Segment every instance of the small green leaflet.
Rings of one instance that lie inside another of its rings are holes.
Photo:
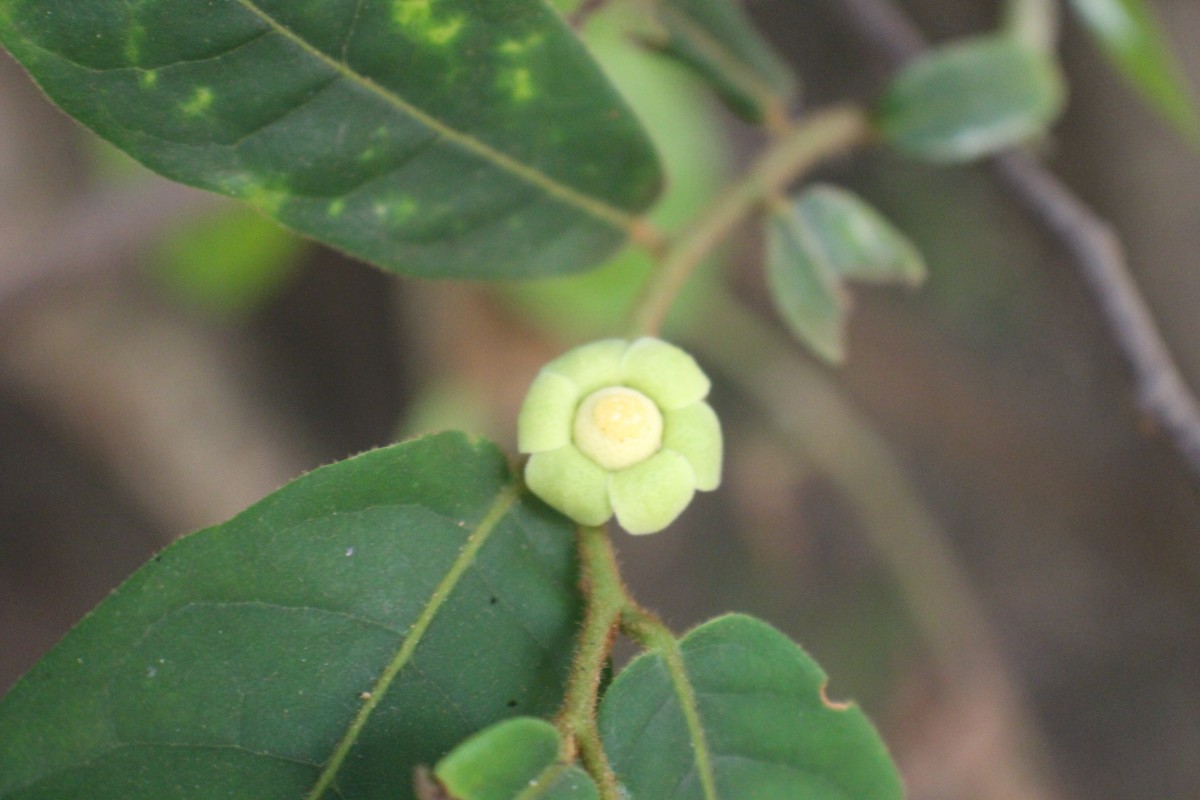
[[[498,723],[468,739],[438,763],[434,773],[442,790],[456,800],[598,800],[598,791],[590,776],[577,766],[559,762],[561,738],[554,726],[543,720],[524,717]]]
[[[711,85],[732,110],[750,121],[761,122],[773,113],[782,114],[795,89],[795,78],[790,69],[779,59],[736,0],[655,0],[648,5],[658,30],[644,38],[647,44],[684,64]]]
[[[1060,114],[1065,100],[1065,85],[1057,65],[1050,55],[1004,35],[992,35],[948,44],[926,52],[900,71],[890,84],[877,109],[877,125],[883,141],[915,157],[937,162],[965,162],[991,155],[1042,134]]]
[[[926,273],[923,259],[910,241],[867,203],[844,189],[826,185],[815,185],[802,192],[794,201],[773,207],[766,220],[767,232],[767,284],[776,309],[796,337],[824,359],[836,363],[845,358],[845,328],[850,299],[842,284],[846,280],[880,284],[897,283],[913,286],[923,281]]]
[[[657,156],[639,124],[563,20],[540,0],[205,0],[92,0],[70,3],[0,0],[0,39],[60,107],[143,163],[175,180],[241,198],[287,226],[394,271],[431,277],[518,278],[572,272],[597,263],[625,242],[635,217],[654,201],[662,181]]]
[[[384,448],[315,471],[286,486],[225,524],[185,537],[156,556],[86,618],[0,701],[0,798],[7,800],[229,800],[389,800],[412,798],[414,769],[433,764],[470,735],[506,717],[553,714],[561,699],[580,615],[572,525],[525,493],[497,447],[456,434],[443,434]]]
[[[886,748],[867,719],[857,707],[830,702],[824,697],[825,674],[799,647],[763,621],[732,614],[700,625],[666,651],[642,654],[616,677],[601,703],[599,721],[605,749],[618,779],[632,797],[667,800],[901,800],[904,789]]]
[[[1200,118],[1194,93],[1174,55],[1170,41],[1148,5],[1142,0],[1069,0],[1070,5],[1083,21],[1113,64],[1141,95],[1194,144],[1200,144]]]

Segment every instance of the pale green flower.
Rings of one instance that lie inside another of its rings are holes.
[[[657,532],[671,523],[689,504],[696,490],[709,491],[720,485],[722,438],[717,416],[705,401],[711,383],[688,353],[657,339],[647,337],[631,342],[615,339],[598,341],[570,351],[547,364],[536,377],[523,404],[518,421],[518,445],[520,452],[532,454],[525,469],[526,484],[542,500],[582,525],[601,525],[615,513],[621,526],[634,535]]]

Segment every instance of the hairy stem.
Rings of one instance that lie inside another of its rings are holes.
[[[582,573],[582,590],[588,604],[569,678],[564,702],[555,722],[563,737],[562,760],[571,761],[578,756],[584,767],[597,783],[602,800],[620,800],[617,782],[604,753],[595,717],[600,681],[614,642],[622,612],[631,601],[622,581],[607,531],[601,527],[581,527],[578,536],[578,547]]]
[[[799,121],[764,152],[739,180],[722,193],[720,200],[689,227],[666,251],[659,266],[647,283],[633,313],[630,327],[633,335],[656,335],[671,305],[700,263],[730,236],[735,229],[770,196],[777,194],[821,161],[868,142],[873,134],[868,114],[857,106],[837,106],[814,113]]]

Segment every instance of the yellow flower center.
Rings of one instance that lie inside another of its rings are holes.
[[[579,450],[605,469],[616,470],[631,466],[647,459],[662,447],[663,416],[654,402],[645,395],[631,388],[618,386],[597,390],[584,399],[578,408],[574,422],[574,441]]]

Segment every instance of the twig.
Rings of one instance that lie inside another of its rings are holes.
[[[1098,217],[1059,181],[1026,156],[1014,154],[993,161],[994,172],[1071,254],[1094,295],[1118,345],[1133,372],[1140,407],[1171,440],[1194,472],[1200,475],[1200,405],[1185,382],[1158,329],[1153,314],[1128,271],[1120,241],[1109,226]]]
[[[1121,247],[1111,228],[1053,174],[1025,154],[1011,153],[992,159],[993,172],[1040,225],[1058,239],[1088,283],[1112,336],[1131,368],[1140,408],[1157,424],[1196,475],[1200,477],[1200,403],[1185,381],[1164,340],[1153,315],[1130,273]],[[925,38],[907,16],[887,0],[841,0],[835,4],[871,44],[897,64],[917,54],[926,46]]]

